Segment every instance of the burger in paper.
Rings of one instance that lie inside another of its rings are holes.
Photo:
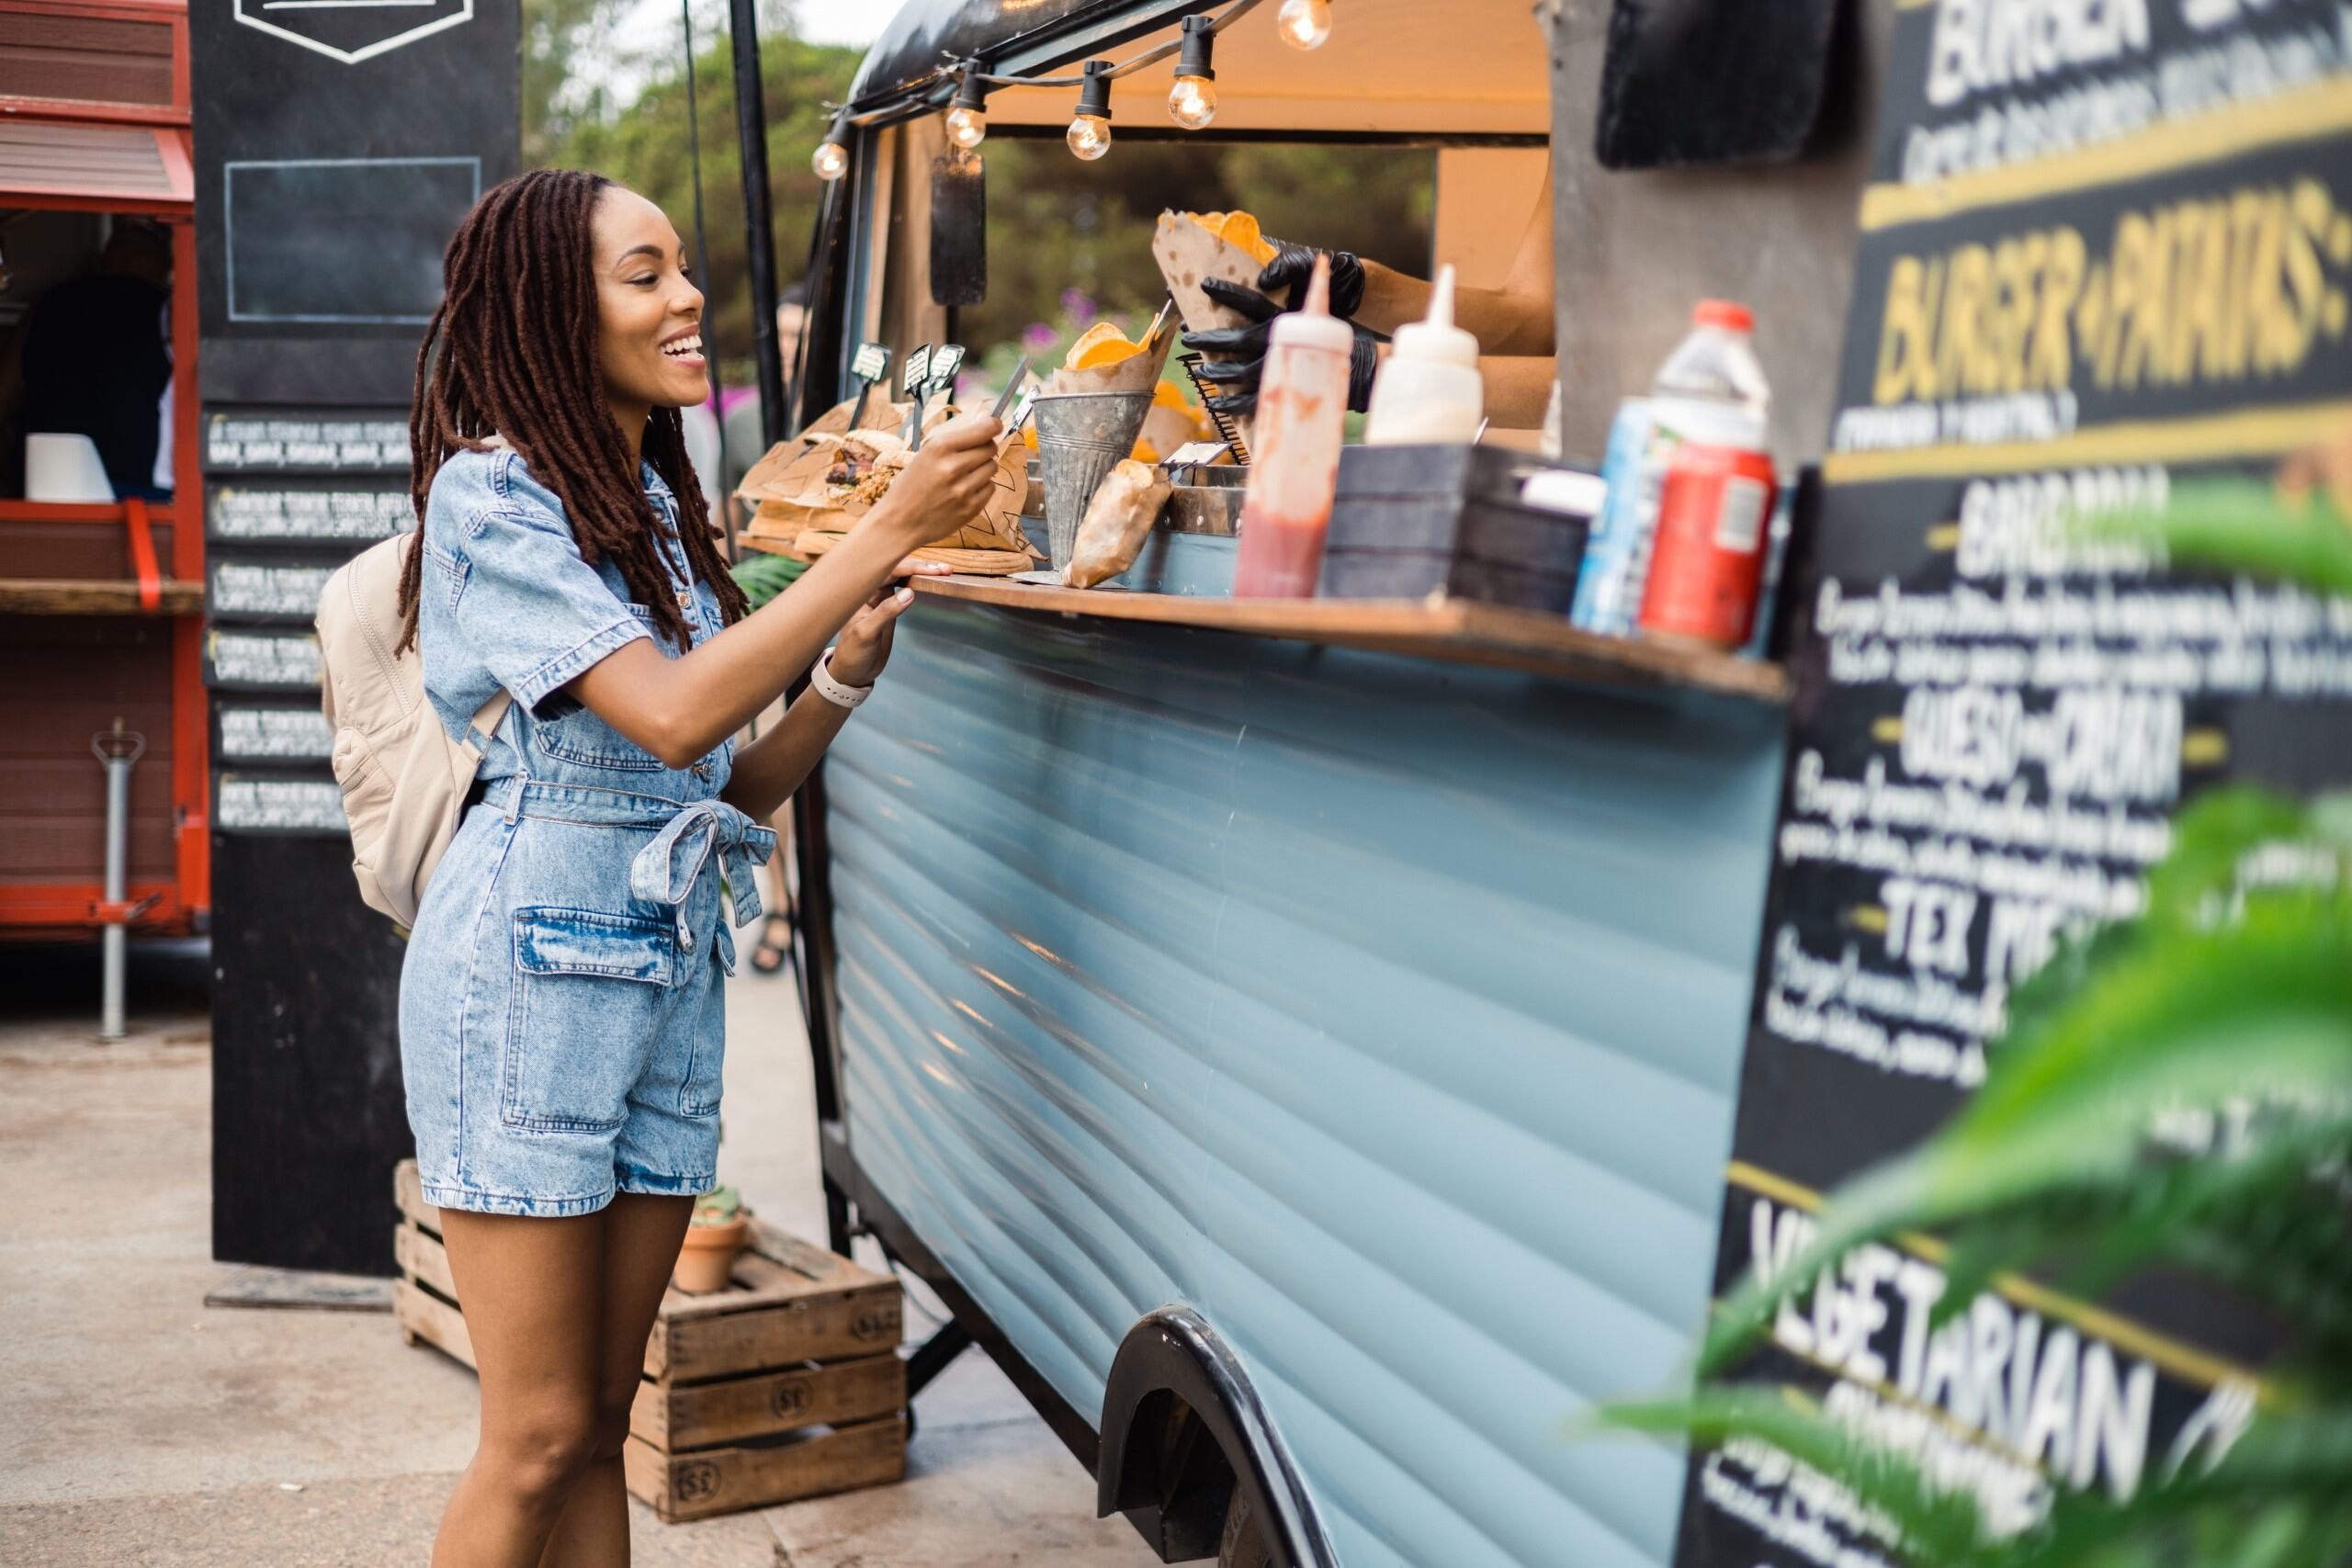
[[[915,455],[894,431],[863,429],[806,439],[800,451],[769,472],[767,460],[747,477],[741,493],[757,507],[747,534],[811,559],[839,541],[855,523],[887,497]],[[1019,523],[1026,491],[1025,451],[1011,442],[1000,455],[993,491],[978,513],[915,553],[922,558],[943,560],[965,572],[1002,573],[1028,570],[1031,548]],[[931,423],[942,423],[951,413],[943,405]]]

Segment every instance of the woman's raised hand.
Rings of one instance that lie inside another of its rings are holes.
[[[887,663],[892,647],[895,621],[915,600],[911,588],[897,585],[887,587],[855,614],[842,630],[829,665],[835,678],[852,686],[870,686]]]
[[[992,492],[998,475],[1000,422],[983,412],[959,415],[924,435],[922,446],[893,483],[885,501],[869,514],[869,520],[892,530],[909,552],[955,532],[979,513]]]

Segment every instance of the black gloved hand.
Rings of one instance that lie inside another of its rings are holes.
[[[1229,416],[1253,412],[1273,321],[1285,311],[1258,290],[1210,277],[1200,285],[1212,299],[1250,318],[1245,325],[1187,334],[1187,345],[1197,353],[1227,356],[1204,360],[1195,370],[1199,378],[1216,390],[1204,400],[1210,412]],[[1348,406],[1353,412],[1366,411],[1378,360],[1376,336],[1353,322]]]
[[[1360,258],[1345,251],[1318,251],[1313,247],[1268,239],[1277,249],[1277,254],[1264,266],[1257,281],[1260,290],[1279,299],[1287,288],[1289,309],[1302,307],[1317,254],[1328,256],[1330,267],[1329,309],[1332,315],[1351,320],[1363,302],[1367,278]]]

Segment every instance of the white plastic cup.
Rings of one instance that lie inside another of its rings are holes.
[[[60,503],[110,503],[118,499],[107,476],[98,449],[89,436],[78,434],[33,433],[26,436],[26,498],[28,502]]]

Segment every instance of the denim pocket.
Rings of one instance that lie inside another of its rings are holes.
[[[695,1036],[682,1088],[679,1109],[687,1117],[703,1118],[716,1115],[720,1108],[723,1082],[723,1058],[725,1044],[723,1030],[703,1030]]]
[[[628,739],[584,705],[576,705],[558,716],[535,720],[533,729],[535,747],[547,756],[581,765],[635,772],[660,772],[665,765],[657,758]]]
[[[513,929],[515,977],[501,1076],[501,1116],[508,1127],[550,1132],[607,1132],[622,1124],[629,1094],[651,1049],[662,1005],[676,973],[677,943],[672,922],[539,905],[516,910]]]
[[[532,728],[535,748],[548,757],[581,765],[632,772],[661,772],[665,766],[659,759],[627,739],[583,704],[568,700],[548,716],[535,717]],[[628,607],[643,625],[651,626],[651,613],[646,606],[630,602]]]

